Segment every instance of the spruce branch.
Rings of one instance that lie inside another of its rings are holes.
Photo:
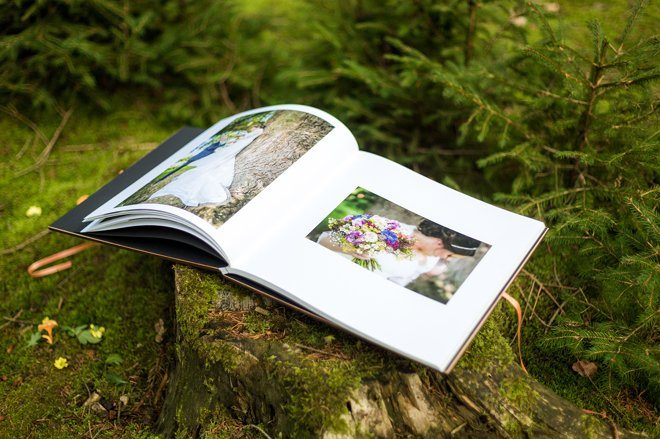
[[[616,51],[619,55],[623,51],[623,47],[630,33],[645,7],[647,6],[649,0],[638,0],[632,8],[629,16],[625,26],[617,40],[618,48]]]
[[[534,47],[528,47],[524,49],[524,51],[552,70],[556,72],[561,76],[565,78],[573,81],[578,84],[586,86],[590,86],[588,79],[584,78],[580,75],[575,75],[565,70],[561,63]]]
[[[477,0],[467,0],[468,16],[469,16],[464,50],[464,65],[467,66],[472,58],[474,49],[474,40],[476,29],[476,17],[478,4]]]
[[[582,151],[589,142],[589,130],[593,117],[593,110],[599,95],[598,90],[601,84],[603,77],[603,69],[602,67],[605,63],[606,58],[607,40],[602,34],[600,24],[596,21],[591,21],[590,26],[592,32],[594,48],[594,59],[591,65],[588,82],[586,99],[587,105],[581,114],[578,122],[576,146],[579,151]],[[579,176],[580,172],[579,162],[575,164]]]
[[[550,40],[554,44],[558,44],[559,42],[552,28],[546,18],[545,14],[538,5],[534,2],[528,1],[527,4],[533,13],[538,19],[541,25],[543,32]]]

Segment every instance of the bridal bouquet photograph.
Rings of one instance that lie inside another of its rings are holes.
[[[479,241],[419,216],[359,186],[320,223],[306,237],[311,240],[381,277],[417,293],[442,303],[447,303],[490,248],[488,244]]]

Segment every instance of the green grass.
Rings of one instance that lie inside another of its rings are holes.
[[[631,2],[625,1],[613,1],[581,0],[579,1],[559,1],[560,7],[558,14],[560,20],[556,22],[560,29],[561,36],[568,40],[577,41],[582,41],[587,48],[591,46],[591,36],[585,24],[592,20],[599,20],[605,34],[618,37],[629,14]],[[660,10],[655,3],[650,1],[644,12],[639,18],[637,24],[629,38],[630,41],[636,41],[640,36],[649,35],[657,28],[657,24],[660,19]]]
[[[2,255],[0,261],[0,414],[0,437],[79,437],[99,433],[98,437],[139,436],[148,431],[162,399],[161,381],[171,356],[167,331],[165,343],[156,343],[154,325],[161,317],[169,330],[172,295],[171,268],[158,259],[105,247],[96,247],[72,258],[73,268],[44,278],[31,279],[25,269],[33,261],[81,242],[75,238],[53,232],[20,250]],[[171,131],[144,117],[147,112],[115,112],[103,117],[94,117],[81,110],[74,113],[46,163],[36,171],[17,178],[17,173],[31,165],[44,147],[29,128],[10,117],[0,119],[0,194],[0,249],[11,249],[38,233],[74,206],[79,196],[91,193],[145,153],[145,149],[164,139]],[[76,339],[66,335],[63,326],[74,327],[91,323],[104,326],[107,330],[100,344],[83,346]],[[59,321],[53,346],[41,341],[36,347],[27,347],[28,339],[45,316]],[[82,405],[93,391],[100,394],[108,407],[114,404],[119,412],[120,396],[127,395],[128,401],[116,418],[94,412]],[[59,117],[48,116],[35,121],[48,139],[55,130]],[[67,358],[70,366],[60,371],[52,363],[60,356]],[[120,354],[122,361],[118,366],[104,363],[110,354]],[[27,217],[26,211],[31,205],[42,208],[41,216]],[[16,322],[6,320],[16,316]]]

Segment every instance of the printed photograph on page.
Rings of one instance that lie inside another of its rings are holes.
[[[412,291],[442,303],[447,303],[490,248],[487,244],[413,213],[359,186],[308,234],[307,238],[371,272]]]
[[[274,110],[247,115],[236,119],[213,135],[210,139],[190,151],[186,157],[172,163],[164,171],[117,206],[125,206],[148,203],[177,207],[192,213],[218,228],[330,132],[334,128],[331,124],[315,115],[296,110]]]

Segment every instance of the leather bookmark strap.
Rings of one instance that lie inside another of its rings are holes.
[[[522,310],[520,305],[518,301],[507,293],[503,292],[501,297],[509,302],[515,310],[517,315],[517,339],[518,351],[519,359],[521,367],[525,373],[528,373],[523,361],[522,357],[521,340],[522,318]]]
[[[28,274],[33,278],[37,278],[47,276],[70,268],[72,265],[72,261],[67,261],[41,269],[43,267],[52,263],[71,256],[86,250],[91,247],[98,245],[98,243],[88,242],[63,250],[41,259],[31,264],[27,269]]]

